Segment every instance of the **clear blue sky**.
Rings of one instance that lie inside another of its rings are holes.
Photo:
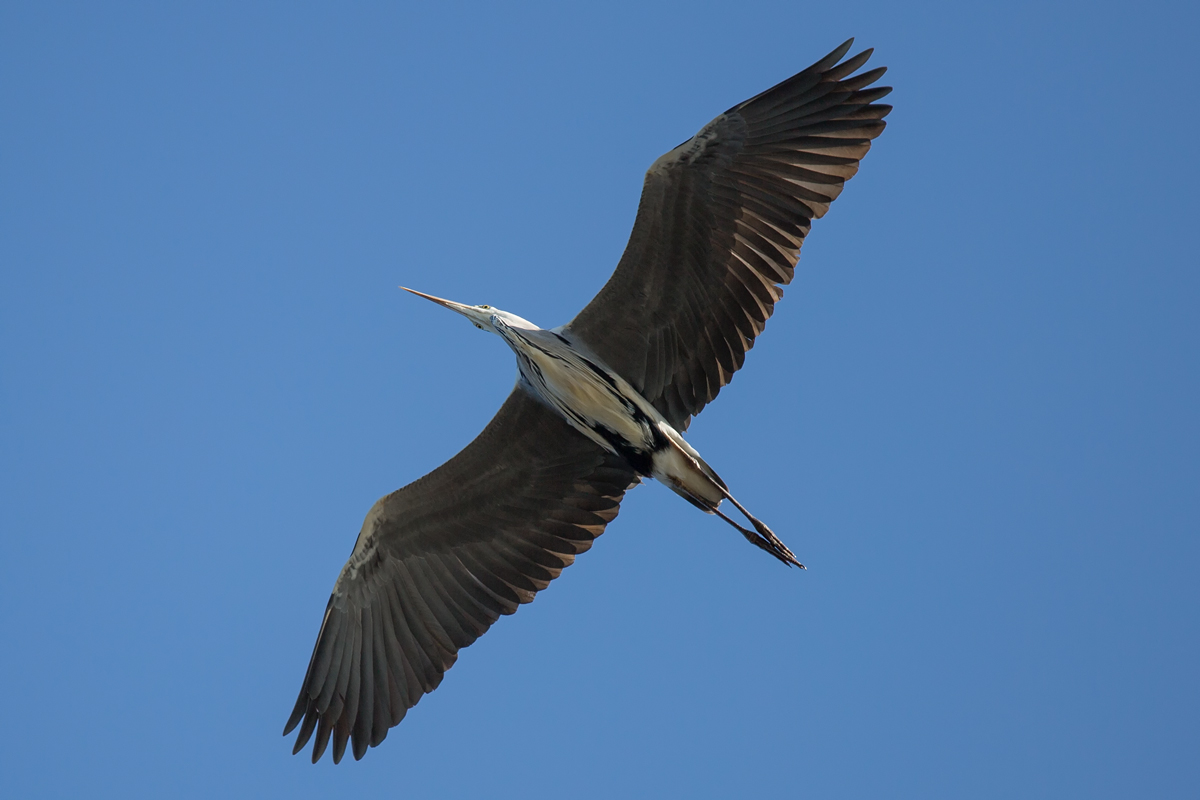
[[[655,797],[1189,797],[1200,783],[1200,272],[1193,238],[1200,209],[1195,4],[732,3],[462,4],[207,4],[5,4],[0,11],[0,679],[0,793],[6,797]],[[645,167],[722,110],[804,67],[852,34],[888,67],[895,112],[859,174],[807,240],[796,279],[744,370],[688,434],[746,504],[778,531],[811,569],[791,572],[654,483],[635,490],[600,542],[532,605],[499,622],[365,761],[311,766],[282,736],[331,587],[372,501],[440,464],[482,429],[511,387],[516,365],[502,342],[395,288],[399,283],[467,302],[495,304],[549,327],[567,321],[606,280],[625,245]]]

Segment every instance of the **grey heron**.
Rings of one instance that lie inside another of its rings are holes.
[[[466,317],[478,327],[501,336],[517,355],[518,383],[497,414],[475,440],[441,467],[374,503],[334,587],[285,737],[299,724],[295,753],[315,735],[311,758],[315,764],[332,740],[334,762],[340,762],[349,741],[355,760],[380,743],[422,696],[436,688],[462,648],[471,644],[499,618],[531,600],[594,542],[616,515],[625,491],[644,477],[654,477],[701,509],[718,515],[752,542],[788,565],[803,566],[773,532],[735,500],[723,480],[680,435],[739,369],[790,280],[812,220],[823,216],[883,129],[890,106],[878,103],[891,87],[873,87],[886,68],[858,72],[873,51],[846,58],[853,39],[803,71],[720,115],[648,168],[631,238],[613,276],[592,301],[567,325],[547,331],[511,313],[416,293]],[[719,510],[726,499],[750,522],[747,528]]]

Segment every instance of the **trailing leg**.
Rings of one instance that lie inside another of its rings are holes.
[[[786,564],[804,567],[786,545],[763,523],[747,511],[730,493],[722,480],[675,431],[668,429],[675,436],[668,436],[668,446],[654,453],[652,463],[652,476],[695,505],[708,513],[715,514],[740,531],[747,540],[774,556]],[[753,526],[753,531],[739,524],[719,510],[720,503],[727,499],[740,511]]]
[[[755,529],[753,533],[739,524],[715,507],[711,511],[740,531],[749,541],[777,558],[786,564],[797,566],[802,569],[807,569],[770,528],[751,514],[734,498],[725,490],[725,496],[751,523]]]

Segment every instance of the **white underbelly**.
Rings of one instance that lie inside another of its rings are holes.
[[[615,375],[610,383],[570,352],[551,355],[531,347],[525,354],[535,368],[526,371],[526,378],[549,404],[557,408],[570,425],[608,451],[621,454],[598,428],[602,427],[624,440],[635,451],[644,454],[651,460],[643,469],[678,493],[696,502],[707,510],[718,506],[724,496],[720,480],[676,430],[626,381]]]
[[[544,384],[544,391],[553,396],[553,404],[569,409],[590,423],[601,425],[616,433],[630,443],[649,445],[650,433],[631,413],[627,402],[616,393],[613,388],[588,368],[557,358],[543,356],[536,359]],[[568,422],[576,422],[568,416]]]

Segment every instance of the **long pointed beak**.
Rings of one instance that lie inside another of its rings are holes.
[[[472,307],[427,294],[401,286],[400,288],[415,295],[422,297],[445,307],[456,312],[471,317],[466,311]]]

